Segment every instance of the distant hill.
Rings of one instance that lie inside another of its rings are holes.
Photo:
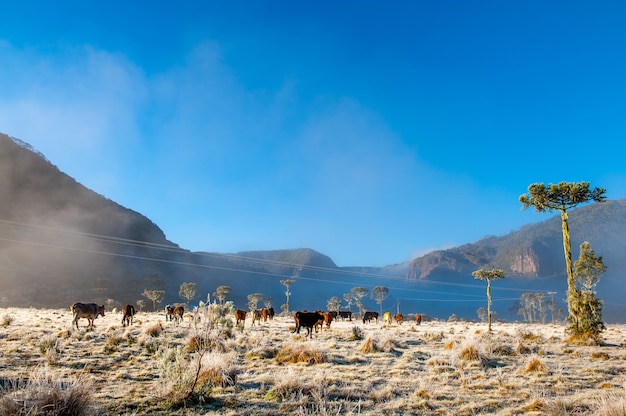
[[[505,236],[492,236],[471,244],[433,252],[409,262],[381,267],[339,267],[327,256],[308,248],[232,253],[191,252],[168,240],[159,227],[143,215],[120,205],[79,184],[22,141],[0,134],[0,306],[66,307],[74,301],[105,302],[112,306],[139,300],[144,289],[161,289],[165,291],[164,303],[182,302],[177,290],[182,282],[196,282],[199,288],[199,300],[214,292],[217,286],[228,285],[233,289],[229,298],[240,307],[246,308],[248,293],[263,293],[277,310],[285,300],[285,289],[280,280],[293,279],[291,309],[325,309],[329,297],[342,297],[354,287],[383,285],[390,288],[390,296],[384,305],[384,309],[417,312],[444,319],[452,315],[475,319],[477,309],[486,302],[484,286],[471,277],[471,272],[479,268],[498,267],[507,271],[507,278],[494,285],[494,308],[502,318],[515,319],[514,302],[526,291],[556,291],[562,299],[566,287],[559,216],[546,216],[546,221],[524,227]],[[606,319],[626,321],[626,307],[622,306],[624,294],[626,200],[584,206],[569,213],[574,260],[581,241],[589,241],[597,254],[604,257],[609,271],[598,286],[600,297],[606,300],[605,313]],[[370,298],[366,303],[370,309],[378,310],[378,305]]]

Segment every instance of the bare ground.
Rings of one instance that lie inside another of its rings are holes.
[[[249,317],[244,328],[215,329],[201,324],[194,327],[187,319],[180,325],[165,321],[164,313],[139,313],[131,327],[122,327],[120,313],[110,313],[97,319],[93,330],[86,329],[87,320],[80,320],[80,329],[72,328],[70,310],[0,309],[0,383],[2,400],[25,403],[28,381],[45,379],[59,382],[62,387],[82,382],[87,387],[88,409],[83,414],[96,415],[184,415],[207,414],[242,415],[276,415],[285,414],[318,415],[360,414],[367,415],[533,415],[626,415],[626,325],[608,325],[602,346],[569,345],[565,341],[564,327],[559,325],[493,323],[493,333],[487,334],[486,324],[458,322],[406,322],[385,327],[382,323],[334,322],[311,340],[292,332],[294,319],[279,317],[252,327]]]

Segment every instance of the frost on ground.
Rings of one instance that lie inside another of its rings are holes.
[[[121,327],[121,314],[110,313],[95,320],[94,330],[85,329],[86,321],[80,321],[80,329],[72,328],[70,310],[0,308],[0,414],[171,415],[217,414],[232,415],[351,415],[410,414],[433,415],[473,415],[484,414],[511,415],[626,415],[626,325],[607,325],[602,346],[569,345],[565,342],[564,325],[494,323],[492,334],[487,333],[487,324],[459,322],[406,322],[385,327],[382,322],[337,321],[313,335],[312,341],[293,333],[293,319],[281,317],[252,326],[249,317],[244,328],[229,325],[230,319],[182,323],[166,322],[163,313],[138,313],[131,327]]]

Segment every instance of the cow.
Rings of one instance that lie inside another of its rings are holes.
[[[269,314],[269,312],[268,308],[262,308],[261,311],[261,316],[264,322],[267,322]]]
[[[401,313],[397,313],[394,318],[395,318],[395,320],[399,325],[402,324],[403,320],[403,315]]]
[[[105,305],[98,305],[94,303],[82,303],[78,302],[71,305],[70,309],[73,314],[73,324],[75,324],[77,329],[79,328],[78,323],[79,318],[86,318],[89,323],[87,328],[94,328],[93,321],[99,316],[97,315],[105,316]]]
[[[363,322],[364,324],[367,322],[371,322],[372,319],[378,321],[378,312],[366,311],[363,316]]]
[[[351,320],[352,312],[350,311],[339,311],[339,315],[344,321],[347,317],[348,318],[350,322]]]
[[[275,315],[275,312],[273,307],[269,307],[271,308],[268,308],[268,315],[270,320],[273,320]]]
[[[235,312],[236,325],[239,325],[240,321],[244,326],[247,312],[245,310],[237,309]]]
[[[415,317],[416,321],[416,325],[420,325],[422,320],[422,315],[420,314],[416,314]]]
[[[261,310],[256,309],[252,311],[252,325],[250,326],[255,326],[256,321],[258,321],[260,322],[262,318],[262,315]]]
[[[180,305],[178,305],[173,307],[173,318],[176,324],[177,324],[183,320],[184,310],[184,306]]]
[[[135,312],[135,310],[134,306],[130,304],[126,304],[123,309],[123,314],[122,323],[124,327],[128,325],[128,326],[132,325]]]
[[[165,309],[166,321],[170,321],[174,320],[174,306],[173,306],[169,304],[165,306]]]
[[[323,314],[319,312],[299,312],[294,313],[295,327],[293,333],[300,333],[301,326],[307,328],[307,336],[312,339],[313,327],[321,321],[323,322],[324,318]]]
[[[385,312],[383,315],[383,320],[385,325],[391,325],[391,313],[389,312]]]
[[[324,322],[327,328],[329,328],[334,318],[333,314],[332,312],[328,312],[323,314],[324,320]]]

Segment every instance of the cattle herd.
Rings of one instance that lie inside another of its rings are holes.
[[[352,321],[352,311],[332,311],[328,312],[318,311],[313,312],[303,311],[294,312],[295,329],[291,332],[299,334],[302,327],[306,328],[307,332],[306,337],[312,338],[313,331],[318,332],[325,326],[329,328],[333,320],[339,319]],[[88,328],[94,328],[93,321],[99,316],[105,316],[105,306],[94,303],[83,303],[77,302],[70,306],[73,317],[72,323],[78,329],[78,320],[84,318],[88,320]],[[172,321],[179,325],[185,315],[184,306],[167,304],[164,311],[166,321]],[[252,320],[251,326],[255,326],[256,322],[266,322],[273,319],[275,314],[274,309],[270,308],[255,309],[251,312]],[[135,309],[133,305],[128,304],[123,307],[122,323],[123,327],[132,325]],[[236,309],[234,315],[237,326],[245,324],[247,311],[240,309]],[[368,323],[374,320],[378,322],[379,312],[367,311],[362,316],[363,324]],[[391,325],[391,313],[386,311],[383,315],[383,321],[385,325]],[[194,308],[194,314],[187,314],[194,323],[199,320],[197,308]],[[394,317],[396,323],[401,324],[403,320],[403,314],[397,313]],[[421,325],[422,315],[415,314],[416,325]]]

